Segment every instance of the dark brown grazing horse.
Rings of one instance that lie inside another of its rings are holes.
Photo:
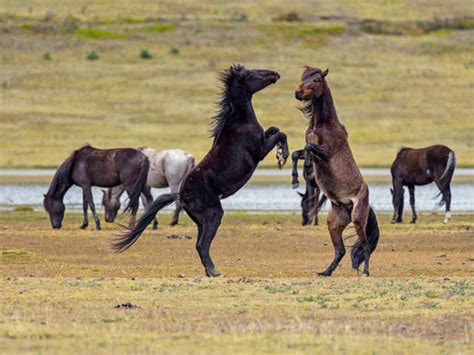
[[[304,149],[293,152],[291,156],[293,168],[292,171],[292,188],[295,189],[299,187],[298,174],[298,160],[304,160],[303,171],[303,175],[305,182],[306,189],[304,194],[298,192],[302,199],[301,201],[302,215],[302,224],[303,226],[312,224],[314,219],[314,226],[319,224],[318,214],[321,208],[328,198],[321,192],[317,184],[313,170],[313,165],[310,154],[306,154]]]
[[[407,186],[410,194],[410,203],[412,211],[412,218],[411,223],[416,223],[417,217],[415,209],[415,194],[414,196],[415,185],[425,185],[434,182],[439,189],[442,196],[440,205],[445,204],[446,209],[444,223],[448,223],[451,216],[450,212],[451,198],[450,184],[453,176],[456,164],[456,155],[451,149],[443,145],[434,145],[424,148],[417,149],[411,148],[402,148],[397,154],[396,158],[391,167],[393,189],[391,189],[394,212],[392,223],[401,223],[403,218],[404,192],[403,186]]]
[[[325,78],[328,73],[317,68],[306,67],[302,75],[300,83],[295,93],[296,99],[304,102],[303,112],[310,120],[309,126],[306,132],[306,144],[305,149],[311,154],[317,183],[323,192],[331,202],[332,206],[328,216],[328,226],[335,252],[334,259],[324,272],[318,274],[322,276],[330,276],[345,254],[345,247],[343,242],[342,233],[352,220],[359,239],[354,245],[352,251],[352,267],[358,270],[360,264],[364,262],[363,275],[369,276],[369,261],[371,253],[375,250],[379,237],[379,231],[376,216],[373,210],[369,205],[369,190],[354,159],[349,145],[347,132],[338,118],[330,90]]]
[[[215,267],[209,254],[211,244],[220,225],[224,213],[220,200],[228,197],[235,193],[249,180],[260,161],[277,145],[279,149],[277,155],[281,167],[289,156],[286,135],[274,126],[265,131],[258,121],[253,108],[252,99],[254,94],[280,79],[279,73],[268,70],[248,70],[240,65],[234,65],[220,76],[224,87],[219,112],[215,115],[213,133],[214,140],[210,150],[200,163],[191,170],[182,182],[179,192],[161,195],[149,206],[134,228],[114,243],[114,249],[119,252],[126,250],[136,241],[160,209],[175,201],[179,201],[185,211],[198,226],[198,234],[196,246],[207,276],[215,277],[221,275]]]
[[[93,214],[97,231],[100,230],[100,222],[95,209],[91,186],[112,187],[123,184],[129,196],[129,201],[126,211],[130,210],[132,214],[132,225],[138,208],[139,199],[142,192],[147,194],[148,201],[152,202],[152,196],[146,188],[146,183],[149,166],[148,158],[138,150],[129,148],[117,149],[97,149],[87,145],[72,153],[61,165],[56,172],[50,185],[48,192],[44,196],[43,206],[49,214],[51,224],[54,229],[61,228],[65,207],[62,198],[73,184],[83,188],[83,209],[84,217],[81,228],[85,229],[88,225],[87,210],[89,206]]]

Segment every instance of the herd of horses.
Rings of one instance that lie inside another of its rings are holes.
[[[174,202],[176,207],[171,224],[177,223],[182,208],[197,226],[198,232],[196,247],[207,276],[214,277],[221,275],[210,257],[210,247],[224,216],[221,200],[237,192],[252,176],[258,164],[276,147],[276,158],[280,168],[285,164],[289,154],[286,134],[275,126],[264,130],[257,119],[252,102],[253,95],[280,79],[278,72],[268,70],[250,70],[241,65],[233,65],[220,75],[223,88],[218,111],[213,120],[212,145],[206,156],[196,166],[193,155],[180,150],[168,150],[158,151],[148,148],[97,149],[87,145],[73,152],[59,167],[44,198],[44,207],[49,214],[52,228],[61,228],[65,210],[63,196],[73,184],[82,188],[84,217],[81,228],[88,227],[88,207],[92,211],[96,229],[100,230],[100,222],[95,209],[91,186],[104,187],[102,200],[106,222],[114,222],[120,207],[120,196],[126,191],[129,199],[124,211],[132,213],[127,231],[112,243],[113,249],[118,252],[124,251],[134,244],[150,223],[156,230],[158,223],[156,216],[161,209]],[[328,199],[332,205],[327,218],[328,229],[334,248],[334,258],[325,270],[317,274],[324,276],[330,276],[346,253],[342,233],[352,221],[358,238],[351,251],[352,267],[357,270],[364,263],[362,275],[368,276],[370,257],[377,246],[380,234],[376,215],[369,203],[369,189],[355,161],[348,142],[348,132],[338,118],[330,89],[326,80],[328,73],[317,68],[305,67],[294,97],[303,103],[301,110],[310,122],[305,134],[306,142],[304,149],[293,152],[292,187],[298,188],[298,160],[304,160],[303,175],[306,182],[306,192],[301,194],[302,224],[318,224],[318,212]],[[453,151],[441,144],[421,149],[404,148],[399,151],[391,169],[393,185],[392,198],[394,208],[393,223],[403,222],[404,186],[408,187],[413,215],[412,223],[416,222],[414,186],[435,182],[442,196],[441,202],[446,205],[445,223],[450,217],[451,192],[450,185],[456,163],[456,157]],[[153,200],[150,187],[168,187],[172,191]],[[136,216],[141,196],[146,210],[136,223]]]

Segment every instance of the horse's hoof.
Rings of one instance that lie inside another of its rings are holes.
[[[367,272],[368,273],[365,272],[361,274],[362,275],[360,276],[364,278],[369,277],[369,273]]]
[[[409,223],[413,224],[416,224],[416,220],[413,220]]]
[[[292,189],[297,189],[299,187],[299,183],[292,183]]]
[[[206,276],[211,277],[223,277],[223,275],[214,268],[205,268]]]
[[[158,228],[158,226],[157,225],[153,225],[152,228],[152,230],[157,230]]]
[[[174,221],[170,223],[170,226],[174,226],[178,224],[179,223]]]
[[[86,229],[88,225],[82,225],[81,224],[80,229]]]
[[[99,231],[101,230],[101,227],[100,226],[96,226],[96,230]]]
[[[331,273],[326,271],[325,272],[321,272],[317,273],[317,276],[324,277],[330,277],[331,275]]]

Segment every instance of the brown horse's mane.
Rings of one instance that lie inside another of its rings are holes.
[[[69,157],[60,165],[55,174],[53,178],[47,193],[46,196],[51,197],[56,196],[61,187],[69,184],[70,178],[70,174],[74,165],[77,153],[84,148],[93,147],[87,143],[78,149],[73,151]]]
[[[219,100],[216,105],[218,109],[217,113],[213,117],[211,121],[211,125],[212,127],[210,132],[212,137],[214,138],[214,144],[221,134],[226,124],[234,111],[234,108],[231,103],[230,92],[232,84],[234,77],[234,73],[244,69],[244,66],[239,64],[235,64],[230,68],[225,70],[219,75],[219,79],[222,84],[222,92],[220,96]]]

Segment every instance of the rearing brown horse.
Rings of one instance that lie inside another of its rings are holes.
[[[379,231],[376,216],[373,210],[369,205],[369,190],[353,157],[348,141],[347,131],[338,118],[330,90],[325,78],[328,73],[317,68],[305,67],[299,86],[295,93],[296,99],[304,102],[303,113],[309,118],[310,123],[306,133],[306,144],[305,149],[312,155],[317,184],[332,203],[332,207],[328,217],[328,227],[335,250],[335,257],[325,271],[317,274],[323,276],[330,276],[345,254],[345,247],[343,242],[342,233],[352,220],[359,238],[352,250],[352,267],[357,269],[364,260],[363,275],[369,276],[369,261],[371,253],[375,250],[379,237]]]

